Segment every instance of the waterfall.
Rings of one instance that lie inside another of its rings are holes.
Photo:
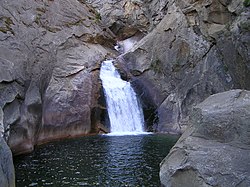
[[[143,133],[144,125],[144,118],[142,110],[139,104],[134,91],[129,82],[122,80],[118,72],[115,68],[111,59],[103,62],[101,67],[100,76],[104,89],[110,123],[111,134],[116,134],[120,135],[127,134],[139,134]]]

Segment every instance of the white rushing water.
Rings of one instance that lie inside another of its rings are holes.
[[[142,110],[137,100],[136,95],[134,91],[129,82],[122,80],[119,74],[115,68],[111,59],[103,62],[101,67],[100,76],[104,88],[107,106],[110,121],[111,135],[117,135],[138,134],[142,134],[144,131],[144,118]]]

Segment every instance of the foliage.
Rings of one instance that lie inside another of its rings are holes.
[[[229,71],[229,69],[227,65],[225,63],[223,66],[224,71],[227,72]]]
[[[173,64],[172,68],[173,73],[174,72],[178,72],[181,68],[182,66],[180,61],[177,60],[171,63]]]
[[[246,7],[250,6],[250,0],[244,0],[243,5],[244,3],[245,8]]]
[[[42,7],[43,8],[38,7],[37,9],[36,7],[37,12],[45,13],[46,11],[46,9]]]
[[[9,17],[7,17],[3,16],[5,17],[0,17],[0,23],[1,21],[3,26],[0,27],[0,32],[2,32],[6,34],[8,31],[12,33],[14,36],[14,32],[12,28],[11,29],[12,24],[13,26],[14,24],[11,18]]]
[[[95,16],[96,20],[101,20],[102,18],[101,19],[101,14],[100,13],[96,13]]]
[[[162,62],[158,59],[157,59],[153,61],[152,61],[150,65],[150,68],[157,74],[164,74],[164,70]]]

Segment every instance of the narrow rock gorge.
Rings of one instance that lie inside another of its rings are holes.
[[[38,1],[24,0],[18,1],[0,1],[0,131],[14,155],[31,152],[36,145],[57,139],[66,138],[109,131],[109,127],[104,123],[106,111],[99,74],[101,62],[106,59],[115,59],[115,63],[123,78],[130,81],[140,98],[144,111],[147,130],[155,132],[181,134],[185,132],[168,157],[161,164],[161,176],[162,184],[166,186],[181,186],[181,182],[176,182],[181,177],[189,175],[186,180],[197,180],[192,186],[230,186],[228,183],[222,181],[223,173],[206,170],[201,170],[202,159],[195,153],[203,154],[202,149],[206,149],[207,157],[217,159],[232,152],[239,152],[245,155],[249,150],[249,142],[244,139],[244,149],[226,142],[211,138],[222,131],[218,124],[225,125],[220,121],[212,122],[220,112],[217,107],[236,102],[234,97],[241,106],[249,96],[235,97],[229,94],[236,94],[250,95],[247,91],[237,91],[227,92],[215,101],[211,95],[235,89],[250,90],[250,4],[248,0],[194,0],[102,0],[42,0]],[[234,129],[224,138],[240,137],[247,132],[250,125],[249,114],[249,104],[238,110],[244,113],[233,112],[232,120],[239,125],[243,124],[239,131],[232,124],[229,129]],[[121,48],[125,48],[123,40],[133,37],[135,42],[131,49],[124,50],[122,55],[113,48],[118,43]],[[214,117],[208,118],[203,123],[197,115],[199,111],[214,110]],[[248,186],[249,178],[241,179],[235,174],[236,179],[227,179],[234,182],[231,186]],[[193,129],[198,125],[203,126],[197,136],[202,136],[202,142],[198,141]],[[226,148],[222,155],[210,152],[221,148],[225,143]],[[225,162],[237,163],[234,158],[225,157]],[[215,179],[208,176],[215,173],[221,176]],[[237,168],[234,164],[230,169],[237,173]],[[188,160],[189,165],[183,164],[181,159]],[[177,160],[171,160],[173,154],[177,154]],[[173,161],[176,165],[174,169],[170,167]],[[238,121],[240,114],[246,116]],[[208,135],[203,133],[207,133],[207,128],[212,131]],[[208,97],[216,105],[212,106]],[[191,156],[183,155],[187,151]],[[248,166],[244,171],[249,172]],[[233,138],[232,142],[237,141]],[[238,111],[233,109],[229,111]]]

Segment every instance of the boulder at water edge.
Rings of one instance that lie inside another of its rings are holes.
[[[160,179],[163,186],[170,187],[201,187],[215,186],[224,187],[245,187],[250,186],[250,99],[250,91],[237,90],[230,91],[213,95],[208,98],[203,102],[194,108],[190,121],[191,125],[185,132],[170,152],[168,156],[163,160],[160,166]]]
[[[9,148],[6,143],[2,137],[0,137],[0,186],[3,187],[14,187],[15,185],[15,179],[14,168],[12,158],[12,154]]]

